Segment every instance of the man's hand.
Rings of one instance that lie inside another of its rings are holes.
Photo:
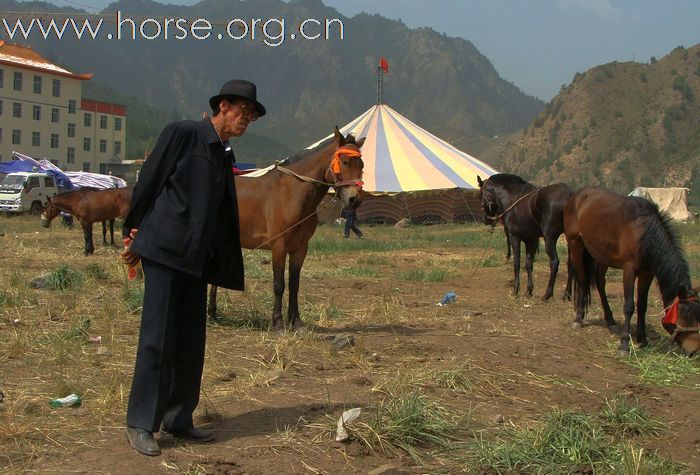
[[[130,230],[130,233],[128,237],[124,238],[125,250],[121,255],[124,263],[125,264],[130,267],[135,267],[140,260],[140,255],[139,255],[130,251],[131,242],[135,239],[138,229],[135,228]]]

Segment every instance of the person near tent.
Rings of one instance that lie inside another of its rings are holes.
[[[232,169],[235,159],[229,139],[243,135],[250,123],[266,113],[264,106],[258,102],[255,84],[242,80],[230,80],[208,101],[214,114],[198,122],[185,121],[170,123],[162,132],[149,159],[145,161],[133,193],[131,207],[124,223],[125,250],[122,255],[123,262],[132,268],[141,261],[145,280],[142,316],[135,366],[127,410],[127,439],[135,450],[150,457],[160,455],[161,450],[152,433],[162,429],[176,438],[196,442],[208,442],[214,439],[213,432],[194,427],[193,413],[199,402],[205,352],[206,328],[206,292],[207,283],[235,290],[244,290],[244,277],[235,184]]]
[[[362,238],[364,233],[360,230],[357,225],[357,210],[353,209],[343,208],[341,211],[341,217],[345,219],[344,232],[344,238],[349,238],[351,229],[358,238]]]

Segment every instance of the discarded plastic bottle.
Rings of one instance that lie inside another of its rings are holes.
[[[69,407],[72,406],[80,405],[82,401],[81,397],[74,393],[62,398],[54,399],[49,402],[49,405],[53,408]]]

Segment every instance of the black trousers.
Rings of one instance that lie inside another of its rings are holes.
[[[206,332],[206,282],[201,278],[197,278],[143,258],[142,263],[145,279],[145,291],[136,362],[127,411],[127,425],[158,433],[162,425],[167,430],[179,430],[193,427],[192,414],[198,404],[204,360]]]

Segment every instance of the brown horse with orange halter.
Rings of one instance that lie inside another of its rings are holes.
[[[586,187],[575,193],[564,208],[564,230],[569,247],[570,261],[576,276],[577,309],[573,327],[581,329],[586,308],[590,302],[590,286],[595,285],[599,292],[608,328],[616,325],[605,292],[605,273],[609,267],[623,269],[624,305],[625,321],[621,336],[619,351],[621,355],[629,355],[630,322],[635,306],[634,297],[635,279],[637,286],[637,341],[642,348],[647,345],[645,322],[648,292],[652,282],[656,276],[666,315],[661,323],[688,356],[700,350],[700,306],[697,289],[692,290],[688,264],[683,256],[678,240],[667,216],[661,213],[655,205],[641,198],[624,196],[597,187]]]
[[[101,190],[82,189],[54,196],[49,198],[42,212],[42,226],[48,228],[52,220],[58,215],[59,211],[64,211],[73,215],[78,219],[83,230],[85,242],[85,256],[94,253],[94,247],[92,235],[92,226],[94,222],[104,221],[110,221],[110,228],[112,232],[112,244],[114,244],[113,235],[113,220],[118,217],[125,218],[130,206],[132,188],[113,188]],[[103,238],[106,244],[106,227],[103,223]]]
[[[282,300],[285,288],[285,271],[287,256],[289,256],[289,290],[288,323],[291,328],[295,329],[303,325],[299,316],[298,297],[300,274],[307,252],[309,242],[316,229],[318,222],[316,208],[332,186],[345,207],[353,209],[360,205],[362,197],[362,179],[363,163],[359,149],[364,144],[364,138],[355,141],[352,136],[343,137],[336,126],[333,138],[310,150],[305,150],[292,157],[289,166],[279,166],[262,176],[253,178],[236,176],[235,180],[238,204],[241,244],[246,249],[268,249],[272,251],[273,287],[275,301],[272,316],[272,329],[279,330],[284,328],[282,316]],[[208,316],[216,319],[216,287],[211,287]]]

